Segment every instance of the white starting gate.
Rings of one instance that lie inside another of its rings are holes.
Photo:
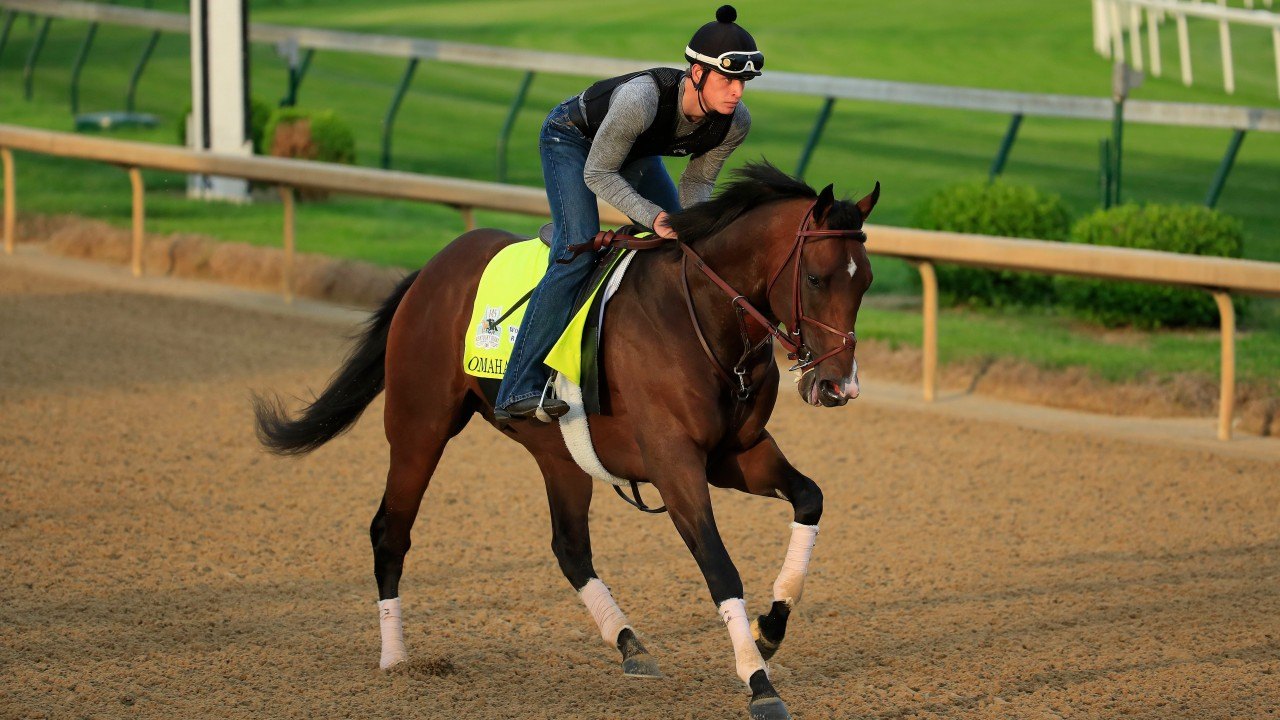
[[[1225,0],[1209,3],[1184,0],[1093,0],[1094,47],[1098,53],[1117,62],[1126,62],[1136,69],[1144,70],[1144,60],[1149,60],[1150,73],[1158,77],[1162,74],[1159,34],[1161,26],[1171,18],[1176,26],[1182,82],[1189,86],[1194,82],[1189,43],[1188,18],[1198,18],[1217,23],[1222,56],[1223,86],[1228,95],[1235,92],[1234,70],[1230,28],[1232,24],[1271,28],[1277,76],[1277,87],[1280,94],[1280,14],[1255,7],[1255,0],[1244,0],[1244,8],[1228,7]],[[1258,5],[1272,6],[1272,0],[1257,0]],[[1144,54],[1143,40],[1144,19],[1147,48]]]
[[[247,0],[190,0],[192,91],[192,112],[188,122],[188,145],[194,149],[248,156],[253,152],[249,119],[248,54],[248,15]],[[189,177],[188,194],[194,197],[223,199],[238,202],[248,202],[248,182],[238,178],[193,175]]]

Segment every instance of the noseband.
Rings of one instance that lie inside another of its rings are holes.
[[[866,242],[866,234],[861,230],[839,230],[811,229],[816,199],[806,212],[796,233],[795,242],[779,267],[772,274],[766,289],[766,298],[771,295],[774,286],[788,265],[794,261],[791,318],[784,331],[780,323],[772,323],[742,295],[716,274],[688,244],[680,242],[686,261],[692,260],[697,268],[730,297],[743,327],[744,342],[747,337],[743,315],[749,315],[787,350],[787,357],[797,363],[788,370],[802,372],[833,356],[854,348],[856,344],[856,332],[842,332],[804,313],[800,287],[804,249],[809,243],[831,238],[855,239],[861,242]],[[804,341],[803,329],[806,324],[839,337],[842,344],[816,358]],[[722,376],[728,379],[728,375],[710,351],[692,308],[692,299],[688,290],[687,263],[683,270],[686,300],[699,338],[705,350]],[[755,350],[747,341],[743,359],[734,369],[741,392],[746,390],[743,382],[745,374],[744,362]]]

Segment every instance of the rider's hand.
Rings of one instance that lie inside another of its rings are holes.
[[[671,227],[669,221],[669,216],[667,212],[663,211],[658,214],[654,221],[653,229],[658,236],[666,238],[677,239],[678,235]]]

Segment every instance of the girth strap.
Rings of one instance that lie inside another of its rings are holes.
[[[613,485],[615,492],[625,501],[640,510],[647,513],[654,514],[660,514],[668,511],[665,505],[656,509],[651,508],[644,503],[640,496],[637,482],[633,480],[630,482],[634,499],[629,498],[624,494],[619,486]]]

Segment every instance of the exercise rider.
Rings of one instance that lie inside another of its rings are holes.
[[[554,229],[548,271],[530,297],[495,406],[498,421],[533,417],[539,406],[551,417],[559,417],[569,409],[565,402],[548,396],[549,371],[542,362],[569,322],[573,301],[592,270],[594,257],[587,253],[564,265],[554,261],[567,255],[566,246],[586,241],[599,231],[597,196],[625,213],[632,221],[665,237],[676,237],[669,224],[669,213],[708,199],[725,160],[744,140],[750,128],[750,113],[740,101],[746,81],[761,74],[765,60],[751,35],[736,23],[736,9],[725,4],[716,11],[716,20],[700,27],[684,49],[689,69],[657,68],[600,81],[552,109],[540,132],[540,155]],[[678,191],[659,156],[690,156]]]

